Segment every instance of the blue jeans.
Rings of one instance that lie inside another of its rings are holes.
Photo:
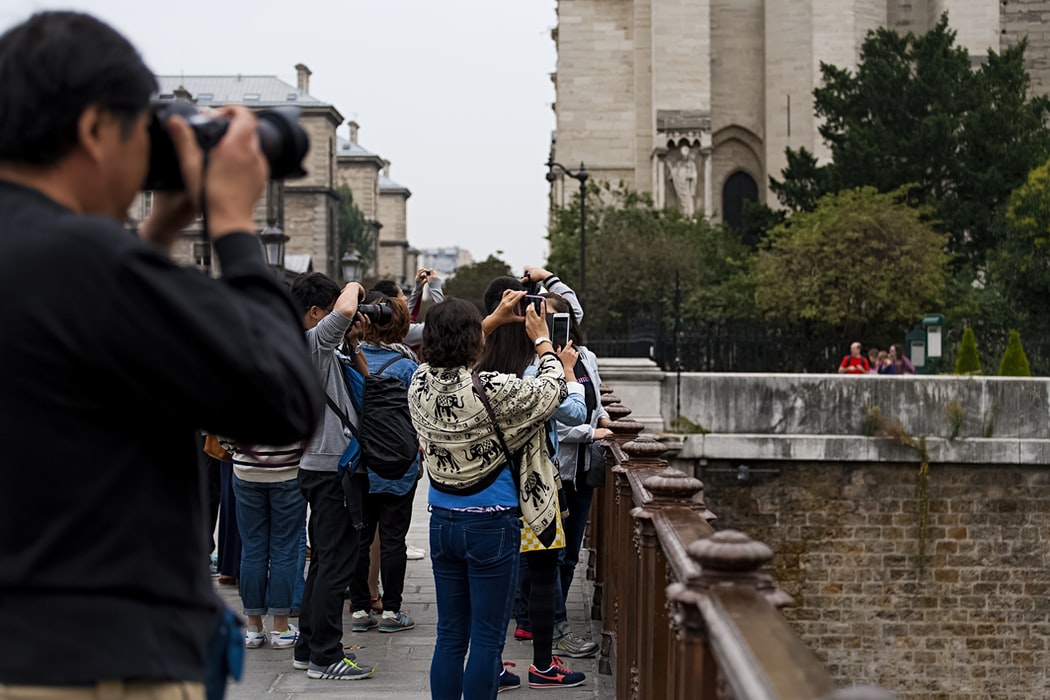
[[[291,610],[297,577],[302,580],[302,569],[298,567],[300,538],[306,515],[306,502],[299,490],[297,479],[274,483],[247,482],[233,475],[232,485],[236,497],[237,519],[243,545],[240,572],[240,591],[244,613],[248,615],[287,615]]]
[[[436,700],[490,700],[496,697],[503,649],[517,575],[521,520],[516,510],[488,513],[461,512],[432,507],[430,526],[430,544],[438,610],[437,636],[430,674],[432,697]],[[468,646],[471,653],[464,669]]]
[[[302,600],[305,584],[305,575],[307,540],[307,525],[306,527],[305,517],[298,538],[297,575],[294,580],[292,610],[296,612],[301,611],[302,607]]]

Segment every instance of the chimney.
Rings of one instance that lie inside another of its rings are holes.
[[[383,159],[383,175],[389,179],[390,175],[390,161]]]
[[[358,136],[359,124],[353,120],[349,120],[347,124],[349,128],[349,136],[351,143],[356,144],[358,143]]]
[[[307,66],[301,63],[296,65],[295,68],[297,72],[297,88],[304,93],[309,93],[309,79],[311,72]]]
[[[191,103],[195,102],[192,95],[181,83],[173,92],[177,102],[182,102]]]

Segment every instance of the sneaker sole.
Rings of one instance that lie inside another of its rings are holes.
[[[365,626],[359,627],[355,625],[353,626],[351,631],[356,633],[360,633],[367,632],[378,627],[378,623],[369,626]]]
[[[265,645],[265,641],[259,641],[255,642],[245,642],[245,648],[249,649],[260,648]]]
[[[309,666],[309,661],[302,661],[293,659],[293,669],[298,670],[304,670],[302,671],[308,670]]]
[[[573,683],[536,683],[530,682],[529,687],[533,689],[551,689],[573,687],[579,686],[586,682],[586,679]]]
[[[271,648],[276,649],[282,649],[291,648],[295,646],[297,640],[291,640],[287,642],[281,642],[271,641],[270,644]]]
[[[389,627],[379,626],[378,631],[382,633],[394,633],[398,632],[413,629],[415,626],[415,622],[410,625],[405,626]]]
[[[497,692],[500,693],[521,688],[521,684],[511,686],[502,686],[498,688]]]
[[[362,674],[354,675],[337,675],[314,671],[307,671],[307,676],[312,679],[329,680],[349,681],[366,679],[372,676],[375,672],[374,668]]]

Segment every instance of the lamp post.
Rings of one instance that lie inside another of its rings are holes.
[[[285,245],[289,238],[278,225],[278,221],[283,221],[283,181],[270,181],[267,186],[266,193],[266,211],[267,225],[259,234],[267,262],[273,269],[276,275],[280,278],[284,269],[285,257]]]
[[[346,250],[341,259],[341,268],[344,282],[357,281],[360,279],[361,269],[361,254],[357,251],[353,249]]]
[[[280,227],[271,222],[259,234],[264,250],[265,256],[268,264],[277,272],[284,268],[285,254],[285,245],[289,238]]]
[[[580,211],[580,272],[578,296],[582,306],[586,298],[585,268],[586,262],[585,236],[586,218],[585,206],[586,198],[586,185],[589,175],[582,160],[579,167],[575,172],[549,158],[546,164],[549,169],[545,179],[552,184],[557,178],[555,168],[559,169],[563,174],[577,180],[580,184]]]

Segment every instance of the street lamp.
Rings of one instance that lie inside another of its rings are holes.
[[[271,222],[259,234],[264,250],[265,256],[268,264],[276,270],[283,269],[285,258],[285,245],[289,238],[280,227]]]
[[[585,239],[586,215],[585,211],[586,193],[586,185],[589,175],[582,160],[579,168],[574,172],[549,158],[546,164],[549,170],[546,176],[548,182],[552,183],[556,180],[555,167],[564,174],[580,182],[580,207],[581,211],[580,218],[580,271],[578,296],[582,306],[586,298],[585,267],[585,258],[586,254]]]
[[[355,250],[346,250],[341,259],[341,268],[344,282],[359,281],[361,273],[361,254]]]

